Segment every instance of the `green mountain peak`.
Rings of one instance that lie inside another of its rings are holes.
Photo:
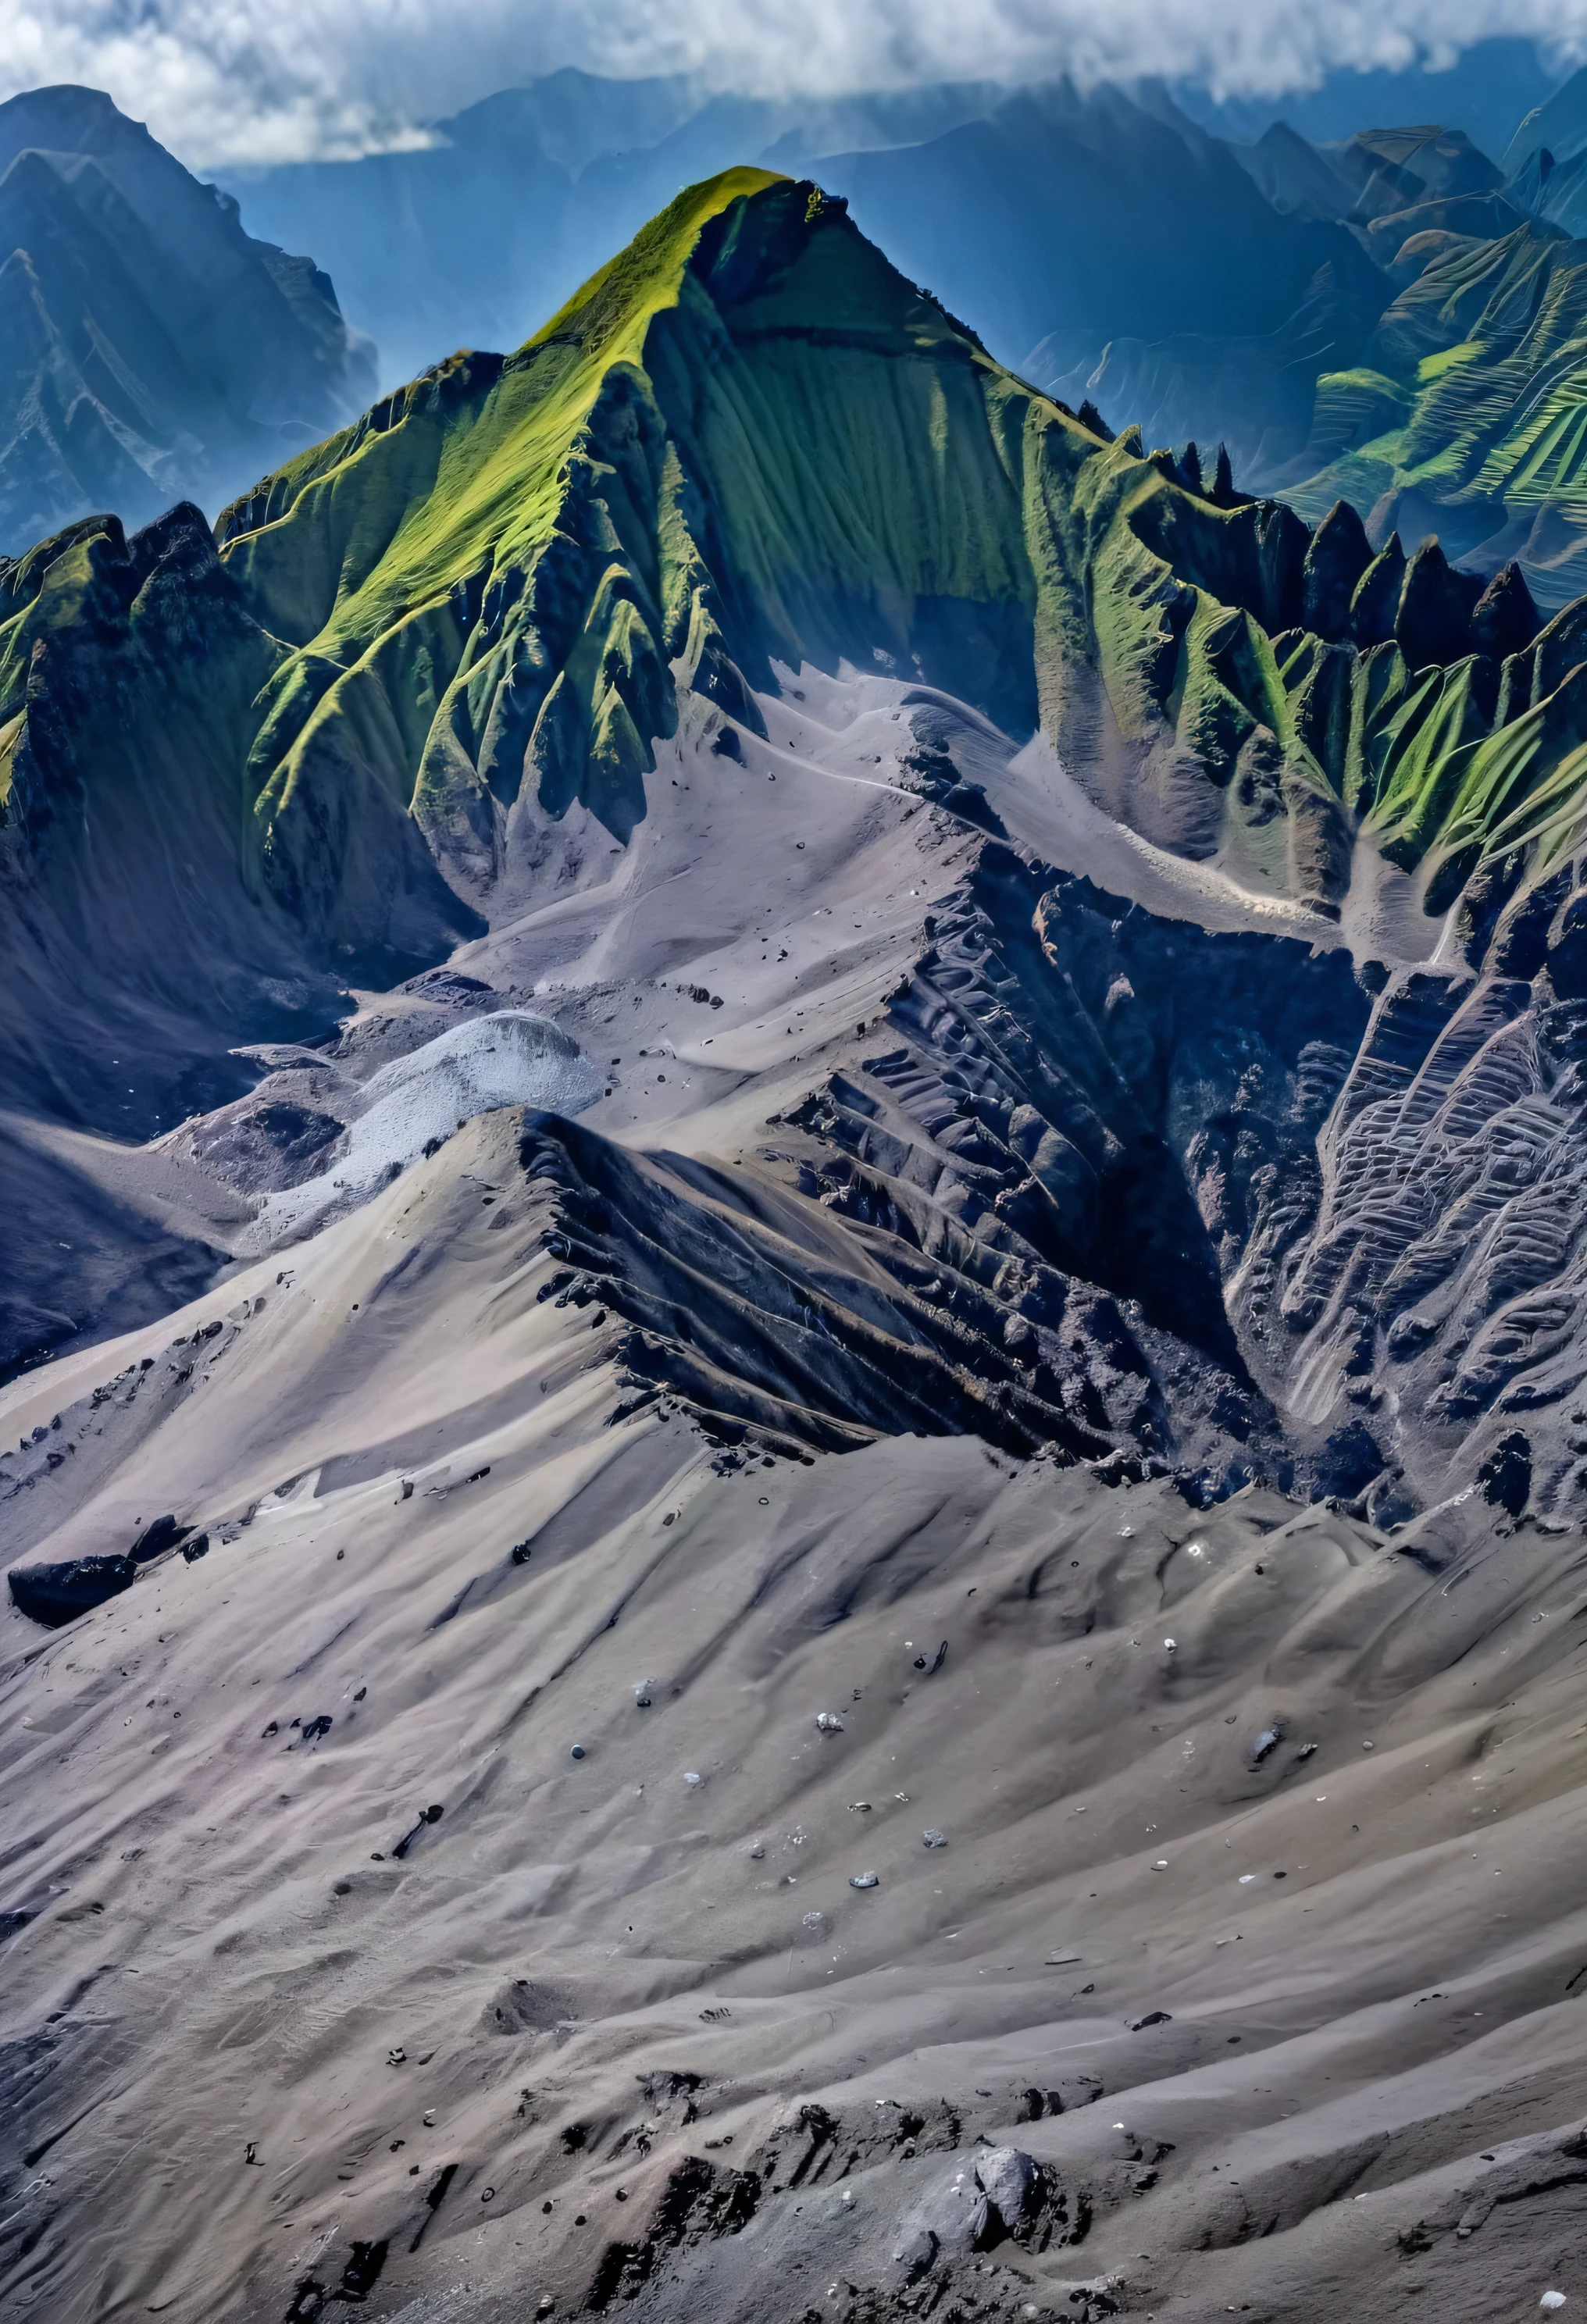
[[[65,765],[135,767],[149,799],[166,797],[171,733],[226,807],[242,890],[288,916],[322,958],[423,958],[528,890],[576,804],[624,844],[645,814],[654,742],[675,731],[682,687],[754,731],[780,668],[879,669],[947,690],[1022,741],[1038,730],[1112,814],[1166,848],[1218,864],[1242,885],[1337,909],[1361,837],[1417,878],[1437,910],[1489,853],[1543,863],[1574,841],[1582,731],[1573,608],[1544,630],[1513,572],[1484,590],[1431,548],[1372,555],[1359,521],[1341,508],[1313,533],[1288,508],[1236,494],[1228,475],[1107,433],[1015,376],[889,262],[815,184],[740,169],[686,190],[515,355],[458,353],[263,483],[223,514],[212,551],[191,512],[126,544],[112,521],[90,521],[0,574],[0,706],[8,782],[27,829],[42,829],[70,792]]]

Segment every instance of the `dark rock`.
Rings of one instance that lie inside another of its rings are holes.
[[[198,1160],[247,1193],[293,1186],[322,1169],[343,1130],[342,1121],[324,1112],[294,1102],[268,1098],[261,1102],[245,1100],[208,1119],[193,1137],[192,1150]]]
[[[1532,642],[1540,626],[1539,613],[1519,567],[1513,560],[1499,568],[1477,600],[1470,622],[1470,642],[1474,650],[1501,659],[1522,651]]]
[[[1504,1510],[1513,1518],[1518,1518],[1526,1508],[1532,1492],[1533,1465],[1530,1443],[1525,1434],[1516,1431],[1505,1435],[1478,1470],[1477,1481],[1488,1503]]]
[[[1365,649],[1388,642],[1392,638],[1405,576],[1406,562],[1397,532],[1366,570],[1352,594],[1350,609],[1350,637],[1357,646]]]
[[[174,1515],[168,1514],[155,1520],[134,1542],[129,1554],[134,1565],[140,1565],[159,1557],[188,1538],[193,1528],[179,1523]],[[204,1336],[218,1333],[222,1326],[216,1323]]]
[[[376,2241],[352,2240],[335,2297],[345,2301],[361,2301],[366,2299],[374,2287],[384,2267],[389,2247],[386,2238]]]
[[[1014,2146],[1001,2146],[977,2156],[974,2175],[992,2211],[995,2213],[1008,2234],[1016,2235],[1034,2209],[1040,2179],[1039,2167],[1033,2157]]]
[[[130,1555],[101,1555],[50,1564],[11,1569],[7,1578],[13,1601],[23,1615],[52,1629],[71,1622],[129,1588],[136,1578],[137,1565]]]
[[[1472,650],[1471,626],[1473,611],[1483,589],[1480,579],[1452,569],[1436,538],[1423,540],[1406,567],[1398,606],[1394,622],[1394,633],[1411,671],[1458,659]]]

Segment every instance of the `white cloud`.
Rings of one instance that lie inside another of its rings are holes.
[[[776,95],[883,87],[942,78],[1020,78],[1067,70],[1083,79],[1149,74],[1204,78],[1219,93],[1271,97],[1315,86],[1329,69],[1441,64],[1488,33],[1527,34],[1570,54],[1587,51],[1587,0],[0,0],[0,97],[49,82],[75,81],[103,88],[193,167],[356,152],[415,141],[420,124],[567,63],[620,77],[686,71],[709,87]]]

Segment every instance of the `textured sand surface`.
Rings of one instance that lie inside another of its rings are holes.
[[[41,1534],[64,1500],[109,1536],[170,1502],[204,1511],[210,1542],[48,1643],[12,1615],[4,1699],[14,1938],[8,1960],[10,2121],[25,2164],[7,2301],[18,2314],[284,2315],[304,2277],[335,2285],[356,2243],[388,2242],[381,2309],[500,2317],[580,2305],[610,2245],[641,2240],[670,2173],[692,2155],[758,2181],[742,2232],[676,2255],[644,2312],[778,2318],[845,2310],[846,2288],[897,2285],[900,2223],[992,2141],[1047,2164],[1084,2239],[989,2252],[977,2313],[1070,2313],[1073,2283],[1113,2277],[1121,2305],[1190,2318],[1255,2298],[1258,2313],[1389,2313],[1414,2278],[1472,2317],[1526,2312],[1511,2268],[1582,2262],[1573,2202],[1587,2159],[1533,2149],[1587,2110],[1580,1989],[1587,1909],[1577,1831],[1579,1544],[1531,1532],[1475,1548],[1436,1579],[1362,1525],[1258,1492],[1199,1516],[1166,1482],[1118,1488],[954,1438],[730,1467],[665,1409],[613,1425],[609,1328],[535,1297],[548,1273],[510,1117],[494,1115],[303,1252],[285,1284],[263,1265],[164,1328],[52,1370],[73,1456],[28,1496]],[[190,1381],[168,1388],[166,1345],[217,1319]],[[151,1372],[93,1407],[92,1388],[148,1354]],[[461,2306],[404,2302],[467,2282]],[[1453,2228],[1494,2197],[1480,2234]]]
[[[295,2324],[354,2305],[423,2324],[612,2310],[655,2319],[1160,2317],[1526,2316],[1550,2284],[1587,2297],[1587,1871],[1580,1849],[1582,1537],[1465,1500],[1397,1533],[1259,1488],[1200,1512],[1168,1476],[1009,1455],[977,1437],[858,1429],[843,1454],[764,1426],[730,1443],[672,1391],[635,1398],[632,1325],[569,1290],[534,1119],[489,1107],[363,1202],[157,1323],[28,1375],[0,1394],[5,1563],[116,1554],[166,1512],[194,1530],[91,1616],[56,1633],[1,1616],[6,2183],[0,2313]],[[635,1149],[659,1217],[727,1195],[817,1277],[890,1283],[839,1212],[797,1229],[786,1157],[763,1146],[766,1119],[857,1054],[982,835],[897,788],[901,686],[866,678],[819,695],[809,673],[731,761],[704,717],[659,754],[665,804],[620,857],[587,832],[577,871],[453,963],[498,1005],[551,1016],[601,1073],[584,1128]],[[1190,926],[1311,922],[1117,835],[1055,768],[1020,785],[995,735],[964,762],[1014,835]],[[279,1068],[343,1087],[340,1120],[452,1018],[411,995],[365,995],[331,1063]],[[137,1165],[174,1210],[194,1164],[179,1131]],[[211,1235],[244,1239],[255,1203],[208,1177]]]

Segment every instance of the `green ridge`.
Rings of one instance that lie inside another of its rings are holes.
[[[1451,236],[1382,317],[1367,356],[1374,367],[1320,378],[1315,420],[1300,483],[1286,495],[1302,514],[1315,521],[1341,496],[1365,511],[1379,508],[1384,528],[1414,513],[1418,526],[1434,523],[1453,555],[1500,539],[1519,560],[1540,604],[1558,608],[1587,586],[1587,264],[1582,246],[1526,224],[1496,239]]]
[[[1129,434],[1114,441],[1015,377],[878,253],[816,186],[739,170],[686,191],[515,355],[458,355],[258,485],[219,521],[219,564],[172,548],[151,579],[110,520],[94,520],[0,571],[0,771],[13,819],[45,817],[60,767],[42,742],[64,719],[83,758],[96,737],[153,787],[172,720],[235,821],[248,880],[332,945],[420,948],[486,903],[520,832],[584,804],[623,840],[644,815],[653,741],[674,731],[681,683],[753,727],[776,663],[885,665],[966,697],[1018,735],[1040,728],[1077,765],[1105,768],[1122,817],[1265,890],[1336,899],[1360,832],[1423,879],[1435,907],[1495,850],[1549,861],[1576,833],[1582,722],[1574,612],[1542,633],[1502,592],[1487,612],[1434,551],[1377,558],[1339,517],[1314,539],[1290,509],[1213,491]],[[1435,332],[1398,325],[1411,374],[1351,374],[1339,410],[1409,416],[1338,463],[1379,461],[1483,369],[1486,342],[1459,302]],[[51,690],[50,674],[95,659],[114,675]]]

